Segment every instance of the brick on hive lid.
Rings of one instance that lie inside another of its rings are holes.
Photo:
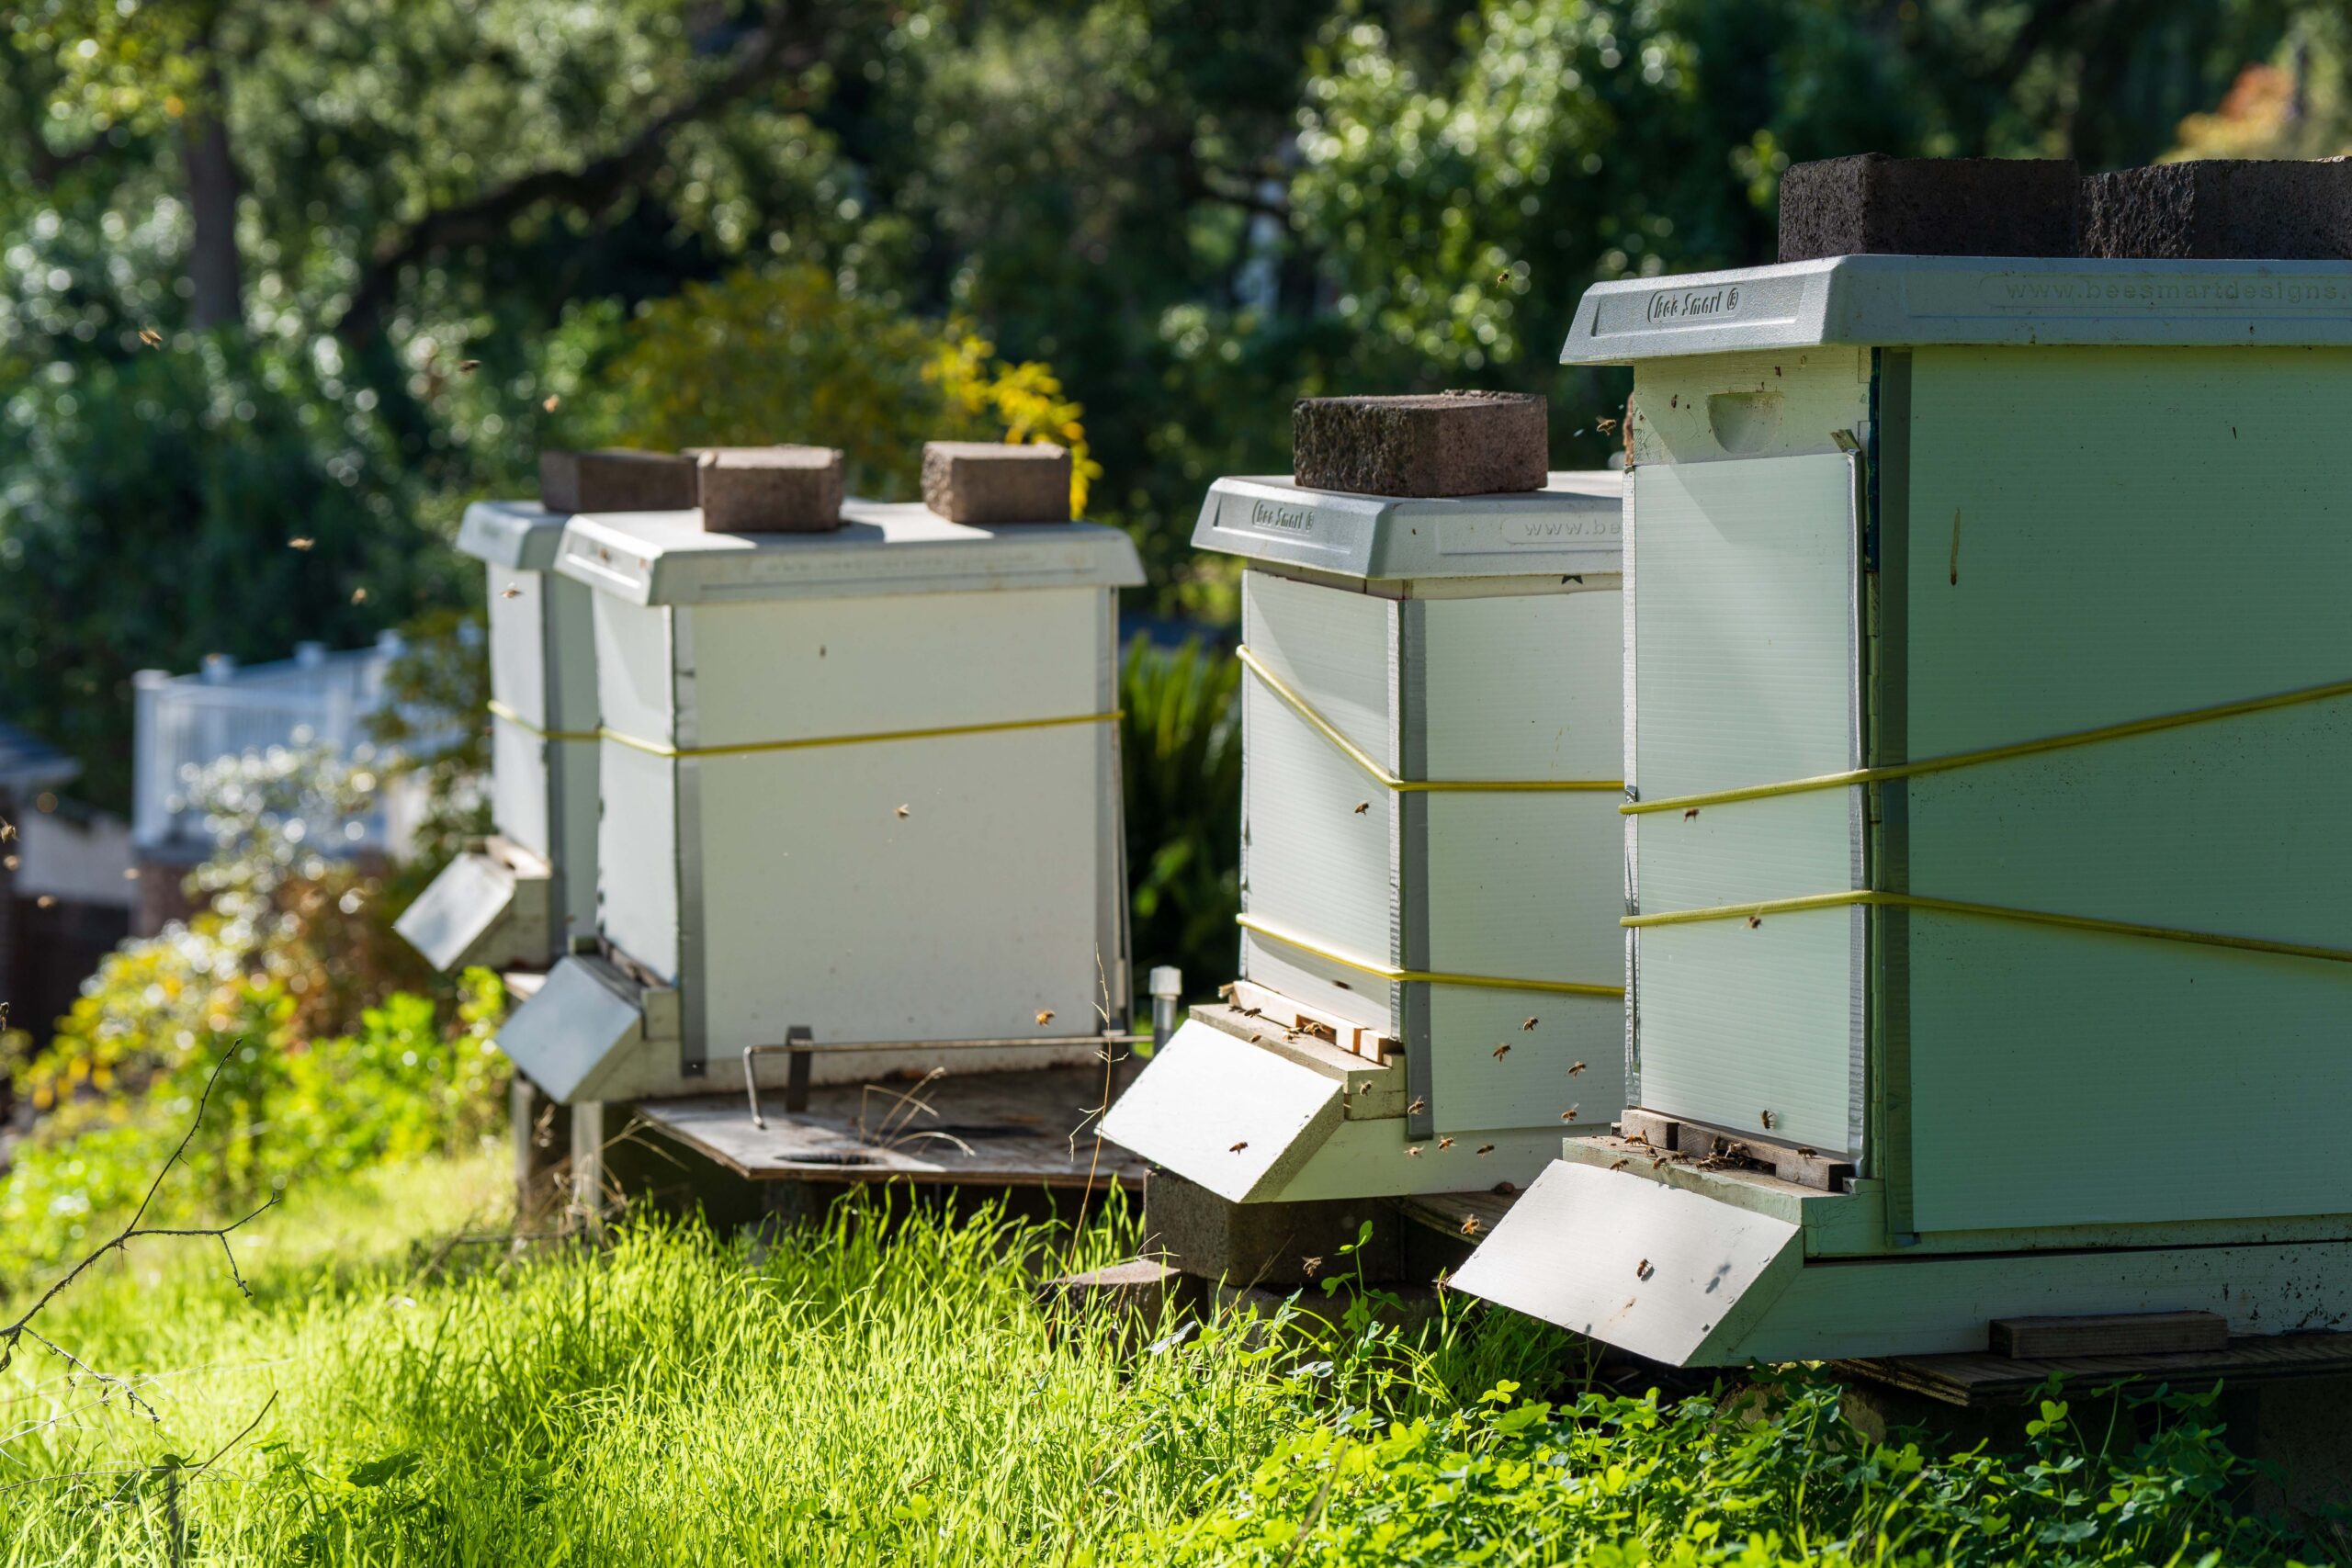
[[[1438,394],[1302,399],[1294,407],[1294,479],[1303,488],[1400,497],[1464,496],[1539,491],[1547,480],[1548,407],[1543,396],[1487,391],[1449,391]]]
[[[933,440],[924,446],[922,480],[924,503],[935,514],[959,524],[986,525],[1069,522],[1072,460],[1066,448],[1050,443],[1017,444]]]
[[[1778,260],[1783,264],[1851,254],[2071,256],[2078,252],[2082,182],[2074,160],[1901,159],[1869,153],[1794,164],[1783,174],[1780,186]]]
[[[693,449],[704,528],[707,532],[738,534],[827,532],[839,528],[844,490],[842,452],[831,447],[786,446]]]
[[[2315,160],[2211,160],[2177,163],[2090,176],[2083,181],[2083,255],[2105,259],[2352,260],[2352,158]]]
[[[565,513],[582,513],[688,510],[696,504],[694,465],[687,457],[677,454],[611,448],[584,451],[545,449],[539,455],[540,502],[549,510]]]

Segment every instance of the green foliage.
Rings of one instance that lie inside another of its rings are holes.
[[[223,1280],[216,1252],[147,1242],[62,1297],[44,1326],[95,1366],[136,1379],[163,1418],[154,1426],[58,1379],[56,1362],[26,1353],[0,1379],[14,1416],[0,1449],[0,1538],[17,1562],[153,1563],[167,1506],[155,1470],[169,1454],[208,1456],[259,1424],[180,1495],[197,1562],[673,1563],[719,1562],[1106,1564],[1712,1563],[2282,1562],[2297,1543],[2227,1504],[2247,1472],[2219,1448],[2205,1402],[2173,1398],[2140,1409],[2154,1435],[2116,1437],[2053,1402],[2004,1447],[1946,1452],[1919,1438],[1869,1443],[1841,1420],[1835,1387],[1800,1378],[1682,1402],[1585,1393],[1557,1406],[1519,1398],[1520,1382],[1562,1375],[1562,1337],[1459,1300],[1424,1334],[1378,1327],[1382,1303],[1328,1327],[1295,1304],[1201,1326],[1056,1315],[1035,1294],[1038,1273],[1108,1261],[1134,1246],[1134,1216],[1115,1210],[1083,1232],[927,1208],[888,1221],[865,1199],[754,1243],[642,1220],[620,1226],[612,1247],[517,1253],[491,1228],[500,1172],[490,1161],[384,1168],[360,1182],[296,1193],[241,1244],[254,1300]]]
[[[251,660],[286,659],[298,639],[359,645],[422,604],[457,591],[454,559],[413,521],[410,486],[361,398],[338,378],[278,353],[207,339],[117,362],[54,363],[0,404],[0,644],[14,653],[9,716],[74,752],[85,765],[78,791],[117,809],[128,801],[132,672],[143,668],[192,669],[211,651]]]
[[[491,696],[487,637],[483,617],[478,610],[431,611],[401,627],[402,649],[385,671],[385,705],[370,719],[369,735],[388,754],[386,772],[421,783],[424,805],[412,833],[407,860],[390,869],[374,912],[379,924],[394,919],[469,840],[488,834],[492,826],[487,789],[492,765],[487,705]]]
[[[1234,1495],[1200,1520],[1167,1533],[1164,1562],[1272,1564],[1539,1562],[1615,1568],[1638,1563],[1968,1565],[2291,1562],[2300,1541],[2274,1525],[2232,1509],[2229,1494],[2252,1480],[2252,1468],[2224,1449],[2207,1398],[2167,1396],[2133,1402],[2156,1429],[2149,1438],[2075,1427],[2065,1404],[2045,1400],[2019,1450],[1932,1451],[1916,1436],[1872,1443],[1844,1420],[1838,1385],[1792,1374],[1731,1397],[1637,1398],[1588,1393],[1566,1406],[1517,1399],[1513,1382],[1438,1418],[1391,1419],[1371,1409],[1316,1421],[1276,1449]]]
[[[1121,739],[1133,956],[1139,966],[1177,964],[1196,988],[1231,973],[1238,947],[1234,919],[1239,911],[1240,761],[1239,662],[1194,640],[1173,650],[1157,647],[1139,634],[1127,648],[1121,676]]]
[[[739,271],[713,284],[689,284],[678,295],[650,306],[628,325],[592,399],[577,401],[568,426],[584,432],[580,444],[609,439],[659,450],[786,441],[843,448],[851,494],[900,500],[916,493],[923,442],[942,438],[1057,441],[1073,451],[1073,507],[1083,509],[1089,481],[1101,472],[1089,457],[1080,412],[1046,366],[997,362],[992,345],[961,324],[924,321],[886,302],[847,293],[820,267],[795,265],[768,272]]]

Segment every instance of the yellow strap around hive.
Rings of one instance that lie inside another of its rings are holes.
[[[1437,781],[1403,779],[1394,774],[1351,741],[1300,695],[1268,669],[1250,648],[1243,645],[1235,650],[1243,666],[1313,728],[1383,787],[1394,793],[1480,793],[1617,792],[1623,789],[1622,780]]]
[[[1876,890],[1850,890],[1726,906],[1623,917],[1620,925],[1634,929],[1746,919],[1825,908],[1853,907],[1899,908],[2040,924],[2100,933],[2181,942],[2268,954],[2352,964],[2352,950],[2008,908]]]
[[[1252,932],[1329,961],[1391,982],[1436,984],[1487,988],[1623,998],[1623,987],[1562,981],[1536,980],[1441,972],[1406,970],[1328,947],[1299,934],[1245,913],[1237,916],[1237,923]]]
[[[631,736],[605,727],[598,731],[603,739],[665,759],[740,755],[953,737],[1114,722],[1124,716],[1121,709],[1102,713],[903,730],[683,748]]]
[[[1799,780],[1623,804],[1619,809],[1627,816],[1681,810],[1903,779],[2129,738],[2352,694],[2352,680],[2025,741],[1903,763],[1853,770]]]
[[[511,706],[493,699],[485,704],[487,710],[494,716],[541,739],[569,741],[598,739],[599,732],[595,730],[573,731],[547,729],[530,721]]]

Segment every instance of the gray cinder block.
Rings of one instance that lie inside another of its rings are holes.
[[[695,454],[699,504],[707,532],[740,534],[825,532],[840,527],[843,488],[843,454],[837,449],[799,446],[699,449]]]
[[[1056,445],[935,441],[925,444],[922,479],[924,504],[933,512],[955,523],[978,525],[1070,522],[1071,458],[1067,449]]]
[[[1871,153],[1795,164],[1783,173],[1780,189],[1778,260],[1788,263],[1849,254],[2069,256],[2078,254],[2081,182],[2073,160],[1900,159]]]
[[[1365,494],[1418,497],[1495,494],[1542,490],[1548,464],[1547,404],[1542,396],[1487,391],[1449,391],[1438,394],[1305,399],[1294,406],[1294,478],[1304,488]]]
[[[1293,1203],[1233,1203],[1172,1173],[1155,1169],[1147,1178],[1145,1196],[1146,1251],[1161,1254],[1185,1274],[1239,1286],[1294,1287],[1340,1274],[1383,1282],[1399,1277],[1401,1221],[1388,1204],[1370,1199]],[[1354,1243],[1366,1221],[1374,1226],[1370,1240],[1355,1254],[1343,1254],[1341,1248]]]
[[[2352,158],[2310,161],[2211,160],[2177,163],[2091,176],[2083,182],[2084,232],[2082,254],[2102,258],[2335,260],[2352,257]]]
[[[686,510],[696,505],[694,462],[684,455],[620,449],[602,449],[583,452],[552,449],[541,451],[539,464],[541,504],[557,513],[582,513]]]

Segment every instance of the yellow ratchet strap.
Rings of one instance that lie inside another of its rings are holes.
[[[1996,747],[1896,764],[1854,770],[1786,782],[1623,804],[1618,809],[1626,816],[1689,809],[1897,780],[2144,735],[2352,694],[2352,681],[2342,682]]]
[[[1808,910],[1855,906],[1906,908],[2038,924],[2100,933],[2188,943],[2245,952],[2341,963],[2352,963],[2352,950],[2052,913],[1875,890],[1851,890],[1726,906],[1623,917],[1621,926],[1636,929],[1763,917]]]
[[[493,699],[486,704],[487,711],[495,717],[511,724],[533,735],[545,739],[573,741],[597,739],[599,732],[595,730],[573,731],[547,729],[532,722],[510,706]]]
[[[1406,970],[1332,949],[1245,912],[1237,917],[1237,923],[1248,931],[1306,953],[1390,982],[1436,984],[1495,989],[1623,998],[1623,987],[1564,981],[1536,980],[1441,972]]]
[[[1402,779],[1392,773],[1355,744],[1269,669],[1248,646],[1240,646],[1235,650],[1243,666],[1322,737],[1385,788],[1395,793],[1490,793],[1620,792],[1623,787],[1622,780],[1437,781]]]
[[[602,738],[652,755],[667,758],[692,758],[752,754],[1108,723],[1123,717],[1123,709],[1102,713],[904,730],[682,748],[631,736],[605,727],[598,731]]]

